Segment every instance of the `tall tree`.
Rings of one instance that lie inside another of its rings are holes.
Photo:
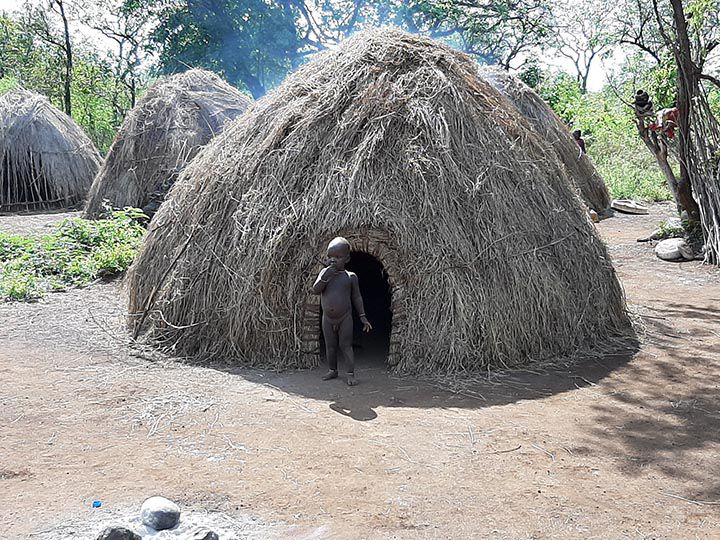
[[[86,5],[82,15],[83,24],[98,32],[112,43],[113,47],[108,53],[116,84],[111,94],[111,101],[116,119],[122,119],[128,109],[135,106],[142,80],[141,67],[144,49],[148,42],[151,11],[138,0],[96,0]]]
[[[298,57],[302,44],[296,24],[298,14],[291,2],[267,0],[190,0],[181,3],[160,1],[155,2],[154,8],[158,23],[152,34],[152,49],[158,54],[161,71],[169,73],[185,70],[189,66],[203,67],[222,73],[232,84],[244,86],[257,98],[266,92],[267,88],[282,79]]]
[[[35,36],[45,43],[56,48],[63,60],[64,72],[62,80],[63,84],[63,107],[66,114],[72,115],[72,96],[71,92],[73,68],[73,47],[70,30],[68,7],[66,0],[49,0],[45,7],[41,6],[33,7],[29,4],[26,5],[27,12],[26,19],[30,29],[34,32]]]
[[[307,44],[323,47],[338,41],[360,29],[391,24],[405,29],[410,32],[448,41],[458,48],[484,62],[499,63],[507,67],[530,50],[547,45],[551,41],[552,15],[548,0],[381,0],[372,2],[365,0],[295,0],[291,2],[301,14],[299,25]]]

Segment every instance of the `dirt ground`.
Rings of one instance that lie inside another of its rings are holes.
[[[121,283],[113,282],[53,295],[38,304],[0,304],[0,538],[84,538],[81,532],[60,534],[61,525],[95,519],[118,508],[138,508],[144,498],[158,493],[178,501],[183,507],[213,511],[267,525],[266,538],[348,539],[543,538],[623,539],[720,538],[720,271],[695,262],[676,264],[658,261],[649,244],[635,243],[671,212],[668,205],[655,205],[650,216],[617,216],[599,224],[633,309],[643,317],[640,350],[583,361],[571,368],[493,376],[458,393],[428,382],[390,377],[379,367],[359,371],[360,385],[349,389],[341,381],[319,382],[320,370],[278,374],[223,365],[197,366],[170,359],[151,360],[133,354],[123,329],[124,298]],[[29,230],[21,217],[0,217],[0,229]],[[90,508],[95,498],[104,502],[100,510]]]

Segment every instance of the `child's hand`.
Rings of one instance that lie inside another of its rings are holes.
[[[371,331],[372,330],[372,326],[366,317],[361,317],[360,319],[363,325],[363,331],[367,333]]]
[[[334,278],[338,274],[338,270],[333,266],[329,266],[321,271],[320,278],[323,281],[328,282]]]

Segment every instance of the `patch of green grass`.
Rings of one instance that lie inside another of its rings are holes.
[[[140,246],[145,230],[138,222],[145,217],[138,209],[127,209],[108,213],[107,219],[88,220],[77,218],[63,220],[51,234],[38,237],[29,237],[0,233],[0,301],[30,301],[43,297],[47,292],[62,290],[87,284],[100,277],[111,276],[125,271],[132,262]]]
[[[685,236],[686,232],[686,227],[688,226],[688,222],[682,222],[678,223],[670,220],[662,220],[658,227],[659,235],[657,239],[662,240],[672,238],[681,238]]]
[[[603,178],[613,199],[629,199],[652,202],[671,200],[672,196],[667,186],[665,178],[654,164],[645,165],[622,158],[616,158],[610,155],[605,155],[594,161],[599,173]]]

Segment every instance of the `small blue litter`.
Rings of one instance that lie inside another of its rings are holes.
[[[92,507],[95,508],[99,508],[102,506],[102,502],[99,500],[94,500],[92,503]]]

